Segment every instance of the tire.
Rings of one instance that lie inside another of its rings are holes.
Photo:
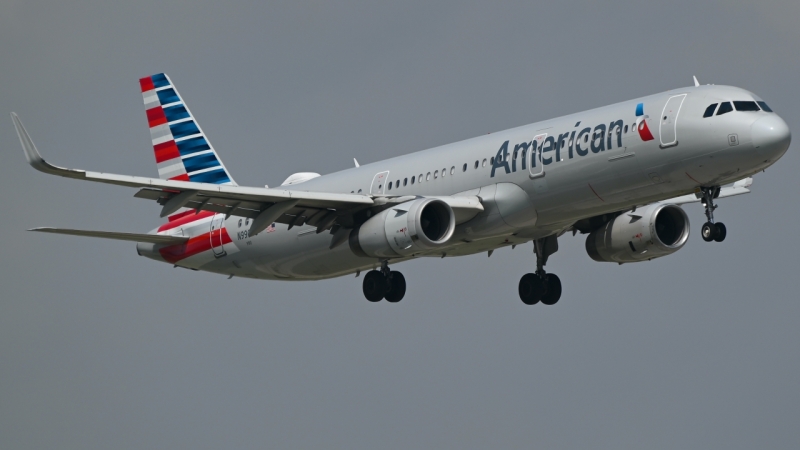
[[[518,289],[520,298],[525,305],[533,305],[539,302],[545,290],[545,285],[541,278],[534,274],[530,273],[523,275],[520,280]]]
[[[369,302],[378,302],[383,299],[387,291],[387,284],[386,277],[380,272],[376,270],[371,270],[365,275],[362,286],[364,295]]]
[[[398,302],[403,299],[406,289],[406,282],[402,273],[393,270],[390,274],[387,291],[384,298],[389,302],[394,303]]]
[[[721,242],[725,240],[727,233],[727,232],[726,228],[724,224],[720,222],[719,222],[715,224],[716,232],[716,237],[713,239],[717,242]]]
[[[709,242],[714,241],[718,233],[718,230],[714,223],[706,222],[701,229],[701,235],[704,241]]]
[[[541,300],[542,304],[548,305],[552,305],[556,304],[559,300],[561,296],[562,292],[562,286],[560,280],[558,276],[554,274],[547,274],[545,278],[545,282],[547,283],[547,289],[545,294]]]

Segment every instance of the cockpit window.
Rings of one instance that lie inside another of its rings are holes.
[[[734,105],[737,111],[761,111],[755,101],[733,101]]]
[[[718,110],[717,111],[717,116],[725,114],[730,112],[734,110],[730,102],[724,102],[722,103],[721,103]]]
[[[767,112],[773,112],[773,110],[763,101],[759,101],[757,102],[761,109]]]
[[[716,103],[715,103],[708,106],[703,115],[704,119],[705,118],[713,116],[715,110],[718,104]]]

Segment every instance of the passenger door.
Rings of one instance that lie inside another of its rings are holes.
[[[665,148],[678,145],[677,128],[677,121],[680,110],[687,94],[680,94],[669,98],[662,112],[659,129],[660,137],[660,147]]]
[[[544,169],[541,157],[541,150],[543,146],[544,140],[547,136],[547,133],[536,135],[534,138],[531,145],[529,162],[530,160],[530,178],[536,178],[544,176]]]

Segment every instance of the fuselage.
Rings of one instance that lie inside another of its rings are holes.
[[[788,149],[790,138],[789,128],[777,114],[764,110],[760,98],[741,88],[722,86],[698,86],[674,90],[490,134],[317,177],[281,187],[288,190],[363,194],[376,197],[453,196],[466,195],[479,197],[485,211],[458,225],[449,245],[432,252],[396,259],[393,263],[424,256],[435,257],[468,255],[563,233],[577,221],[691,193],[699,187],[718,186],[758,173],[778,160]],[[347,244],[330,249],[331,237],[328,233],[317,234],[312,226],[293,227],[278,223],[256,236],[248,236],[249,219],[205,212],[197,215],[192,213],[159,228],[153,233],[188,236],[210,235],[208,247],[179,260],[166,261],[182,267],[250,278],[302,280],[331,278],[379,267],[380,260],[356,255]],[[163,261],[163,257],[151,246],[139,245],[139,254]],[[717,105],[706,118],[709,105],[740,101],[726,114]]]

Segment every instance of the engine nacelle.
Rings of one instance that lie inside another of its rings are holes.
[[[666,204],[654,204],[640,209],[622,214],[588,235],[586,241],[586,250],[590,257],[596,261],[605,262],[628,263],[644,261],[668,255],[677,251],[687,242],[689,235],[689,221],[685,212],[679,206]]]
[[[455,216],[451,207],[442,200],[430,198],[422,198],[400,204],[387,209],[374,216],[352,231],[349,237],[350,248],[357,256],[381,258],[405,256],[437,248],[447,243],[455,230]]]

